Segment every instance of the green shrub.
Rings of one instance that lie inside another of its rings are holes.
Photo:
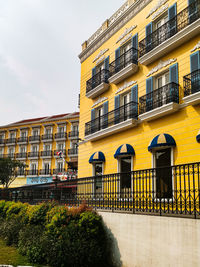
[[[3,212],[6,201],[5,200],[1,200],[0,203],[0,217],[3,217]]]
[[[9,207],[6,212],[6,219],[9,219],[14,218],[20,215],[20,211],[22,216],[23,213],[24,215],[27,208],[27,205],[19,202],[15,203],[14,201]],[[23,211],[24,209],[24,213]]]
[[[43,203],[38,205],[32,206],[31,205],[28,209],[28,214],[29,222],[30,224],[39,225],[44,225],[46,221],[46,217],[47,213],[52,207],[50,203]]]

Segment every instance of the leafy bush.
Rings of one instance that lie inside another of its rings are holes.
[[[51,208],[52,207],[50,203],[41,203],[43,204],[32,206],[31,205],[28,209],[28,213],[29,221],[30,224],[40,225],[42,224],[43,226],[46,222],[46,217],[47,213]]]
[[[22,228],[23,228],[23,224],[20,219],[19,216],[17,219],[17,217],[9,220],[3,220],[0,226],[0,234],[2,238],[3,238],[6,243],[6,245],[17,245],[18,243],[19,233]]]

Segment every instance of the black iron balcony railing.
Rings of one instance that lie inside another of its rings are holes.
[[[15,153],[13,152],[14,153],[9,153],[4,155],[6,159],[7,158],[15,158]]]
[[[33,152],[28,152],[28,157],[39,157],[39,152],[35,151],[31,151]]]
[[[140,114],[150,111],[154,109],[162,106],[166,104],[168,104],[172,102],[177,103],[179,103],[179,85],[175,83],[170,83],[162,87],[152,91],[152,92],[143,96],[139,98],[139,102]]]
[[[141,41],[139,43],[139,56],[141,57],[162,43],[176,34],[189,25],[195,21],[200,18],[200,0],[194,0],[194,2],[175,16],[175,17],[171,19],[164,24]]]
[[[54,175],[59,174],[65,172],[65,169],[63,168],[56,168],[58,169],[54,169],[53,172]]]
[[[42,175],[51,175],[52,173],[51,169],[43,169],[39,171],[39,174]]]
[[[26,158],[27,157],[27,153],[26,152],[22,152],[20,153],[16,153],[16,158],[20,158],[18,159],[22,158]]]
[[[55,139],[62,139],[67,138],[67,133],[64,132],[60,132],[55,134]]]
[[[27,175],[32,175],[36,176],[40,174],[39,173],[37,169],[29,169],[31,170],[27,170]]]
[[[70,138],[74,137],[78,137],[79,136],[79,132],[77,131],[71,131],[70,133],[69,131],[68,137],[72,137]]]
[[[200,91],[200,69],[197,70],[183,77],[184,92],[184,96],[188,96],[192,94],[196,93]]]
[[[46,135],[42,135],[42,140],[52,140],[53,138],[53,134],[44,134]]]
[[[8,144],[12,144],[16,143],[16,138],[10,138],[6,140],[7,145]]]
[[[119,57],[109,65],[110,77],[117,73],[121,70],[123,69],[130,64],[133,63],[137,65],[138,63],[138,50],[134,48],[131,48]]]
[[[114,125],[132,118],[133,119],[137,119],[138,117],[138,103],[131,101],[131,102],[124,105],[110,112],[91,121],[85,124],[85,135],[89,135],[96,132]]]
[[[68,149],[68,155],[78,155],[78,148],[71,148],[73,149]]]
[[[178,165],[140,170],[124,173],[119,173],[69,180],[62,182],[52,183],[48,186],[42,187],[38,185],[17,188],[19,193],[15,201],[24,201],[32,203],[37,203],[43,201],[49,201],[49,196],[43,197],[48,190],[54,192],[57,187],[57,198],[61,204],[69,206],[79,206],[84,202],[90,207],[109,211],[122,211],[135,214],[148,214],[160,216],[171,216],[196,218],[200,219],[200,162]],[[12,200],[12,192],[16,192],[16,188],[11,188],[7,190],[7,194],[2,195],[1,199]],[[27,197],[29,194],[30,198]]]
[[[26,176],[26,170],[22,168],[22,169],[17,170],[17,176]]]
[[[6,142],[6,140],[4,139],[0,139],[0,145],[7,143]]]
[[[40,141],[40,136],[38,135],[34,135],[29,137],[29,142],[36,141]]]
[[[17,142],[21,143],[19,142],[23,143],[21,142],[26,143],[28,142],[28,137],[19,137],[17,140]]]
[[[109,73],[109,71],[104,69],[102,70],[101,70],[90,79],[86,82],[86,93],[88,93],[98,86],[99,85],[104,82],[104,83],[108,83]]]
[[[59,153],[61,151],[63,156],[66,156],[66,149],[59,149],[61,150],[57,149],[58,150],[54,150],[54,156],[60,156],[56,154]]]
[[[48,156],[52,156],[52,151],[50,150],[43,150],[45,151],[41,151],[41,156],[43,157]]]

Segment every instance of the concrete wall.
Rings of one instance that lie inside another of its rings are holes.
[[[117,256],[118,266],[129,267],[151,267],[149,266],[158,267],[162,266],[185,267],[195,267],[200,266],[200,220],[166,217],[162,217],[142,215],[137,215],[117,213],[99,212],[108,228],[109,228],[113,235],[115,240],[115,252]],[[121,259],[122,264],[119,263]]]

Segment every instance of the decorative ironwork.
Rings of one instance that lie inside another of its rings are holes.
[[[48,156],[52,156],[52,151],[50,150],[43,150],[45,151],[41,151],[41,156],[45,157]]]
[[[101,70],[90,79],[86,82],[86,93],[88,93],[98,86],[99,85],[104,82],[104,83],[108,83],[109,73],[109,71],[105,69]]]
[[[137,119],[138,115],[138,103],[132,101],[112,111],[93,120],[85,124],[85,135],[89,135],[93,133],[97,132],[103,129],[110,127],[119,123],[127,120],[132,118],[133,119]]]
[[[69,138],[72,137],[70,138],[77,137],[78,139],[79,133],[78,131],[71,131],[72,132],[69,132],[68,136]]]
[[[134,48],[131,48],[119,57],[109,65],[110,77],[117,73],[121,70],[123,69],[130,64],[133,63],[137,65],[138,63],[138,50]]]
[[[55,134],[55,139],[63,139],[67,138],[67,133],[63,132],[59,132]]]
[[[17,140],[18,143],[27,143],[28,141],[28,137],[19,137]]]
[[[53,134],[45,134],[47,135],[42,135],[42,140],[52,140],[53,138]]]
[[[200,218],[200,162],[149,169],[141,170],[125,173],[118,173],[100,176],[68,180],[63,182],[56,181],[56,183],[51,183],[42,185],[26,186],[0,191],[1,199],[13,199],[13,195],[17,190],[18,194],[13,200],[34,203],[45,201],[49,201],[50,197],[47,192],[54,193],[57,189],[57,199],[61,204],[65,204],[69,206],[78,206],[84,201],[89,206],[98,209],[104,209],[114,211],[123,211],[138,214],[151,214],[161,216],[171,215],[172,216]],[[171,183],[165,183],[166,172],[169,178]],[[31,174],[33,174],[30,169]]]
[[[52,173],[51,169],[41,169],[40,171],[39,169],[39,174],[42,175],[51,175]]]
[[[34,135],[29,137],[29,142],[38,141],[40,141],[40,136],[38,135]]]
[[[141,57],[165,41],[170,38],[195,21],[200,18],[200,0],[194,0],[194,2],[175,16],[175,17],[171,19],[164,24],[141,41],[139,43],[139,56]]]
[[[197,70],[183,77],[184,91],[184,96],[188,96],[195,93],[200,91],[200,69]]]
[[[38,170],[36,169],[29,169],[31,170],[27,170],[27,175],[31,175],[38,176],[39,174]]]
[[[72,149],[68,149],[68,155],[78,155],[78,148],[70,148]]]
[[[27,157],[27,153],[26,152],[22,152],[20,153],[16,153],[16,158],[20,158],[18,159],[22,158],[26,158]]]
[[[164,105],[172,102],[179,103],[179,85],[175,83],[170,83],[162,87],[152,91],[152,92],[143,96],[139,98],[139,102],[140,114],[150,111],[156,108],[160,107]]]
[[[38,159],[39,155],[39,152],[35,151],[31,152],[29,152],[28,155],[28,157],[37,157]]]
[[[16,138],[10,138],[6,140],[6,143],[9,144],[15,144],[16,142]]]

